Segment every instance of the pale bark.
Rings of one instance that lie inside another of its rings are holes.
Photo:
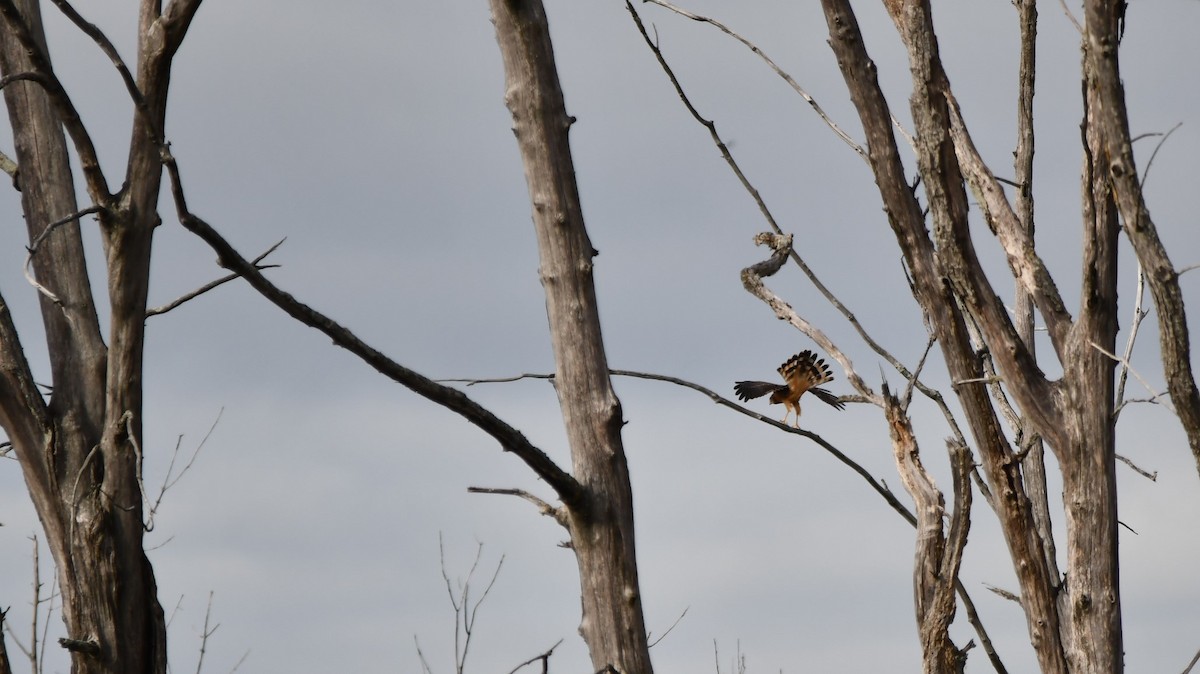
[[[540,256],[540,274],[545,293],[556,367],[555,384],[572,454],[573,471],[586,496],[582,507],[568,509],[569,531],[579,567],[583,616],[579,630],[589,648],[595,671],[613,669],[624,674],[650,674],[651,668],[636,564],[632,494],[620,432],[623,422],[620,404],[612,389],[602,338],[592,275],[594,254],[584,225],[568,140],[572,118],[567,115],[557,74],[545,11],[540,0],[491,0],[491,8],[506,74],[505,98],[513,119],[513,128],[524,162]]]
[[[970,343],[959,301],[975,308],[988,337],[997,332],[1012,336],[1003,354],[992,352],[1007,374],[1012,371],[1034,374],[1019,402],[1025,415],[1044,421],[1053,415],[1053,387],[1041,377],[1030,353],[1023,348],[1011,325],[994,320],[1004,312],[1002,304],[974,272],[976,262],[966,229],[966,201],[962,175],[950,135],[945,76],[936,58],[936,45],[926,7],[913,3],[887,3],[910,50],[914,84],[912,103],[922,175],[933,217],[937,246],[927,233],[922,210],[906,181],[892,129],[890,112],[848,1],[823,0],[832,46],[866,133],[871,165],[890,223],[912,276],[915,295],[926,311],[954,382],[980,381],[982,366]],[[1047,565],[1016,455],[1006,440],[983,383],[956,384],[956,390],[981,457],[1020,587],[1032,644],[1044,672],[1067,672],[1067,664],[1058,624],[1055,576]]]
[[[1082,284],[1078,318],[1069,314],[1033,244],[1032,173],[1032,59],[1036,12],[1030,2],[1018,5],[1023,33],[1021,88],[1019,92],[1018,206],[1015,210],[975,147],[940,62],[929,2],[922,0],[885,1],[909,54],[913,88],[911,103],[919,165],[935,238],[929,243],[911,198],[897,178],[899,172],[884,103],[847,3],[826,0],[832,42],[867,133],[876,180],[912,273],[917,297],[931,317],[954,380],[971,379],[970,355],[953,328],[962,319],[946,291],[968,312],[1022,417],[1017,429],[1029,450],[1036,435],[1048,443],[1062,470],[1067,552],[1066,583],[1058,585],[1056,554],[1045,506],[1044,477],[1035,453],[1031,474],[1023,475],[1021,462],[1001,437],[988,401],[971,393],[975,385],[959,385],[958,393],[998,501],[997,509],[1018,577],[1032,643],[1044,672],[1117,672],[1123,668],[1118,564],[1113,399],[1115,350],[1118,209],[1142,262],[1158,266],[1160,308],[1179,307],[1162,321],[1173,324],[1183,313],[1173,273],[1155,234],[1136,184],[1116,66],[1117,3],[1089,2],[1084,54],[1085,89]],[[1008,261],[1019,290],[1018,330],[983,272],[967,222],[966,185],[974,190],[980,207]],[[1164,328],[1163,356],[1175,401],[1194,406],[1195,388],[1186,362],[1187,334],[1177,326]],[[1047,381],[1033,356],[1029,304],[1038,307],[1064,373],[1059,382]],[[1193,421],[1180,413],[1191,438]],[[1027,480],[1034,500],[1025,497]]]
[[[944,497],[922,464],[919,449],[910,421],[899,400],[884,387],[883,404],[897,469],[904,487],[913,498],[917,520],[914,578],[914,607],[923,656],[923,671],[927,674],[962,674],[966,663],[965,652],[957,648],[950,638],[949,629],[956,613],[955,591],[970,524],[969,513],[972,500],[969,478],[971,459],[965,447],[952,441],[949,446],[952,465],[955,503],[948,530],[943,530],[946,507]]]
[[[55,76],[46,46],[38,3],[32,0],[0,0],[0,67],[15,142],[23,209],[29,232],[32,271],[38,283],[54,392],[47,402],[36,387],[15,326],[0,298],[0,421],[13,444],[57,567],[66,635],[59,643],[72,653],[72,672],[159,674],[166,671],[166,632],[152,569],[143,549],[143,508],[141,483],[142,359],[150,254],[161,176],[160,152],[171,61],[199,0],[173,1],[162,16],[159,2],[142,2],[137,85],[129,75],[126,82],[139,110],[133,121],[126,179],[120,192],[111,193],[82,120]],[[74,185],[68,161],[68,135],[78,159],[104,245],[110,322],[107,344],[102,336],[82,250]],[[80,18],[68,4],[59,3],[66,14],[101,43],[103,36]]]

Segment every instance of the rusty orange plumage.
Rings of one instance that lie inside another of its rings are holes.
[[[840,410],[845,406],[838,397],[819,385],[833,381],[833,375],[828,365],[813,352],[806,350],[790,358],[777,369],[784,380],[784,384],[756,381],[740,381],[735,383],[735,392],[740,400],[747,401],[770,393],[769,404],[784,403],[786,410],[782,423],[786,423],[790,415],[795,414],[794,426],[798,427],[800,412],[799,398],[806,392],[810,392],[824,402]]]

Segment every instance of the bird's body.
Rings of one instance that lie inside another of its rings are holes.
[[[794,412],[796,419],[794,424],[797,428],[800,414],[799,398],[806,392],[810,392],[826,403],[838,409],[844,409],[844,404],[833,394],[819,386],[834,379],[828,365],[811,351],[806,350],[792,357],[779,367],[778,371],[784,380],[784,384],[756,381],[740,381],[735,383],[735,392],[740,400],[747,401],[770,393],[769,404],[784,403],[786,410],[782,423],[786,423],[789,416]]]

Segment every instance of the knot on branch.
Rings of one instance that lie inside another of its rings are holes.
[[[755,245],[767,245],[772,249],[773,253],[769,259],[758,263],[744,269],[741,274],[744,286],[751,290],[756,286],[761,285],[761,277],[770,276],[777,272],[786,261],[792,249],[793,235],[783,235],[770,232],[758,233],[754,238]]]
[[[63,637],[58,640],[60,646],[69,651],[95,657],[100,655],[101,650],[99,645],[95,639],[73,639]]]

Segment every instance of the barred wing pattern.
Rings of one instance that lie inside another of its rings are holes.
[[[784,403],[786,410],[782,423],[786,423],[788,418],[794,413],[796,418],[795,423],[797,428],[800,412],[799,398],[806,392],[812,392],[818,399],[840,410],[844,408],[844,403],[835,395],[819,386],[834,379],[829,366],[813,352],[806,350],[792,357],[779,367],[778,371],[786,383],[780,384],[758,381],[740,381],[735,383],[734,390],[740,400],[747,401],[771,393],[769,404]]]

